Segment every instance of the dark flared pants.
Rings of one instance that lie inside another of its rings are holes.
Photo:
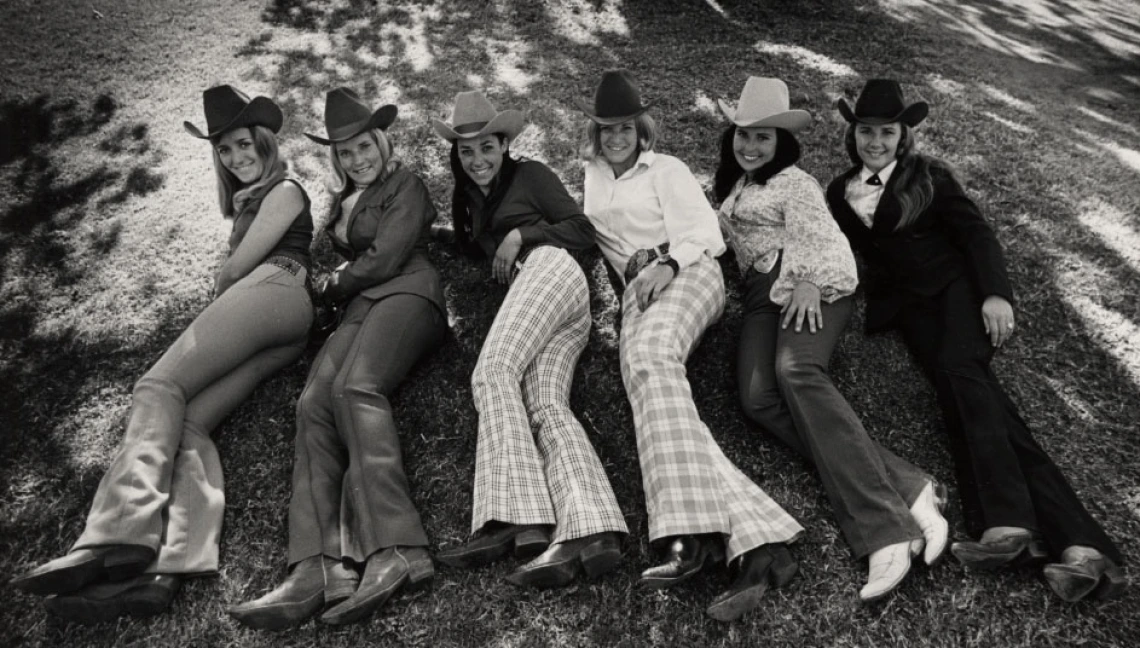
[[[1036,441],[989,366],[994,352],[981,317],[982,300],[965,275],[932,297],[910,296],[900,312],[899,323],[905,342],[933,383],[947,429],[968,529],[975,537],[987,528],[998,526],[1022,527],[1040,532],[1054,556],[1072,545],[1092,546],[1119,563],[1122,556],[1099,524],[1091,517],[1059,469]]]
[[[738,352],[738,383],[742,405],[747,416],[816,466],[843,534],[856,557],[863,557],[884,546],[923,537],[908,508],[930,479],[929,475],[886,449],[869,436],[857,416],[826,373],[830,357],[852,312],[852,297],[842,298],[830,304],[821,302],[824,328],[812,334],[805,325],[798,334],[791,323],[787,329],[780,328],[781,307],[770,300],[771,287],[780,270],[779,264],[767,274],[750,271],[745,279],[744,320]]]
[[[358,296],[348,306],[344,320],[318,353],[297,407],[297,429],[292,498],[289,511],[289,564],[317,555],[363,562],[374,552],[394,545],[427,546],[427,539],[405,475],[399,438],[389,399],[414,364],[441,345],[446,335],[446,321],[435,305],[420,296],[399,293],[377,301]]]

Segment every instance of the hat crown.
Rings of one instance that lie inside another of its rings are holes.
[[[353,124],[370,118],[372,114],[370,107],[352,90],[346,87],[342,87],[329,91],[326,95],[324,116],[326,128],[330,132],[344,126]]]
[[[853,113],[858,118],[887,118],[896,117],[906,109],[901,87],[897,81],[890,79],[871,79],[865,85],[855,103]]]
[[[759,121],[790,110],[789,92],[786,85],[781,79],[750,76],[747,80],[742,92],[734,114],[734,121],[738,123],[750,123]]]
[[[483,126],[490,122],[499,114],[489,100],[480,91],[465,91],[457,94],[451,117],[452,128],[458,133],[471,132],[477,132]]]
[[[640,92],[628,70],[624,69],[617,69],[604,72],[595,93],[594,102],[594,117],[606,119],[634,116],[646,109],[641,100]]]
[[[208,131],[212,133],[217,131],[234,121],[251,102],[250,98],[244,93],[229,85],[220,85],[208,89],[203,92],[203,102]]]

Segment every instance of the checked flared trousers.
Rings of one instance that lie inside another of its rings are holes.
[[[481,350],[471,383],[479,416],[472,527],[474,533],[491,520],[514,524],[554,524],[553,541],[557,543],[601,532],[628,532],[605,471],[583,428],[569,407],[569,395],[576,363],[587,342],[591,323],[587,282],[580,267],[565,250],[544,245],[532,251],[523,262],[497,314]]]
[[[678,535],[716,533],[724,535],[728,561],[763,544],[794,541],[804,530],[797,522],[726,457],[697,412],[684,365],[706,329],[721,316],[725,302],[723,278],[717,261],[704,255],[698,262],[683,269],[644,312],[638,307],[634,289],[625,290],[620,345],[621,371],[632,408],[648,513],[650,541]]]

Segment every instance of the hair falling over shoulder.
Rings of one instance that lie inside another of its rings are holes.
[[[262,176],[252,184],[245,186],[229,171],[225,168],[216,149],[217,139],[211,139],[214,167],[216,175],[220,210],[225,218],[234,218],[247,204],[258,202],[278,183],[286,177],[287,165],[280,157],[276,136],[269,128],[259,125],[254,125],[249,127],[254,143],[255,151],[263,163]]]
[[[731,192],[736,183],[745,172],[735,157],[734,142],[737,127],[730,124],[722,134],[720,142],[718,166],[714,176],[713,192],[716,200],[721,203]],[[799,161],[802,151],[797,139],[791,132],[781,128],[776,128],[776,151],[772,160],[750,173],[750,182],[762,185],[777,173]]]
[[[948,164],[941,160],[919,152],[914,129],[900,122],[901,133],[897,151],[897,165],[895,171],[894,192],[901,209],[901,216],[895,230],[902,230],[915,221],[930,205],[933,199],[933,182],[931,169],[936,167],[952,173]],[[853,163],[862,166],[855,141],[855,122],[846,128],[844,140],[847,152]]]

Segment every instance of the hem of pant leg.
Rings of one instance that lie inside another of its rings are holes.
[[[551,541],[554,544],[565,542],[601,533],[614,533],[624,535],[629,535],[628,527],[623,523],[611,522],[599,525],[592,525],[588,528],[568,532],[563,529],[563,525],[557,523]]]
[[[892,545],[915,540],[922,540],[924,537],[920,530],[918,533],[909,535],[905,533],[895,534],[863,543],[858,546],[850,542],[848,544],[855,559],[859,560],[867,558],[873,553],[878,550]]]

